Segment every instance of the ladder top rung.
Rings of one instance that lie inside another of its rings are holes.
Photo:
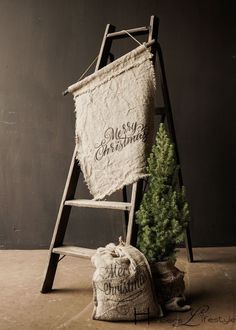
[[[73,200],[69,200],[65,201],[65,205],[67,205],[79,207],[98,208],[113,209],[119,210],[123,210],[127,211],[130,210],[131,206],[131,203],[127,202],[107,201],[88,200],[86,199],[77,199]]]
[[[149,27],[144,26],[146,27],[142,27],[131,29],[118,31],[116,32],[108,33],[106,37],[109,38],[115,39],[118,38],[122,38],[129,37],[129,36],[125,31],[133,35],[140,35],[147,34],[148,31],[149,33]]]
[[[74,246],[62,246],[54,248],[53,248],[52,252],[57,254],[64,255],[73,256],[75,257],[90,258],[95,254],[96,250],[97,249],[92,249],[80,247]]]

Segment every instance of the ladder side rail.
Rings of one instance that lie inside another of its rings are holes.
[[[131,201],[131,205],[132,205],[130,210],[129,215],[127,231],[126,240],[126,244],[131,244],[132,235],[134,224],[134,220],[136,208],[136,200],[137,190],[138,182],[136,182],[132,184]]]
[[[129,211],[124,211],[124,220],[122,224],[123,238],[126,238],[127,236],[127,229],[129,221]],[[122,190],[122,192],[123,202],[127,203],[128,200],[127,195],[127,186],[124,186]],[[132,205],[131,206],[132,208]]]
[[[75,158],[76,152],[75,148],[74,151],[67,178],[60,206],[50,246],[49,253],[48,263],[46,267],[44,277],[44,281],[41,290],[42,293],[46,293],[50,291],[52,287],[59,259],[59,255],[52,252],[53,248],[61,245],[63,241],[68,222],[71,209],[71,206],[64,206],[66,199],[70,198],[71,200],[74,196],[80,172],[80,168],[77,163]]]
[[[161,47],[159,43],[157,43],[157,53],[160,66],[161,75],[161,85],[164,103],[165,105],[165,114],[161,114],[161,122],[164,122],[166,116],[167,123],[169,130],[170,135],[174,144],[175,144],[176,160],[178,165],[180,165],[180,160],[175,129],[172,111],[167,82],[164,64],[163,56]],[[185,231],[185,244],[187,252],[187,257],[189,262],[193,262],[193,259],[192,244],[189,225],[188,225]],[[178,173],[178,178],[180,186],[183,186],[183,178],[181,168],[180,166]]]
[[[107,24],[103,38],[98,58],[95,69],[95,72],[106,65],[108,60],[112,42],[112,40],[110,37],[108,40],[107,36],[110,32],[111,33],[115,31],[115,26],[111,25],[112,24]]]
[[[139,208],[141,204],[143,198],[144,190],[144,181],[143,179],[139,179],[137,183],[136,194],[133,207],[134,209],[133,213],[133,217],[132,219],[130,215],[130,222],[132,222],[132,224],[128,225],[131,227],[132,225],[132,231],[131,231],[129,240],[131,245],[136,246],[137,244],[138,230],[138,226],[134,220],[135,219],[135,215]],[[132,211],[132,206],[131,209]]]
[[[79,164],[76,159],[76,148],[74,148],[74,150],[70,167],[63,194],[60,206],[56,223],[50,248],[51,250],[55,247],[59,246],[63,243],[65,232],[67,225],[71,209],[71,206],[67,205],[65,205],[65,201],[69,199],[73,199],[74,197],[81,170]]]
[[[148,42],[149,42],[154,39],[155,41],[151,47],[151,52],[153,55],[153,59],[152,59],[154,67],[155,67],[156,61],[157,47],[157,43],[159,31],[159,18],[155,17],[157,16],[152,15],[150,19],[149,34],[148,38]]]
[[[160,66],[161,80],[161,87],[165,106],[166,112],[165,110],[165,115],[163,115],[162,122],[164,122],[166,116],[166,118],[170,135],[172,140],[175,145],[176,160],[179,166],[180,162],[179,152],[178,150],[176,134],[175,130],[173,117],[170,100],[165,70],[164,62],[161,48],[159,43],[157,43],[157,50],[158,58]],[[179,182],[182,187],[183,184],[183,180],[181,170],[179,172]]]

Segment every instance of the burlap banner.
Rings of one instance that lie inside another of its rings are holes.
[[[126,185],[133,183],[146,175],[146,158],[153,140],[153,124],[155,85],[154,69],[151,60],[152,55],[146,47],[142,45],[96,72],[71,86],[67,89],[74,94],[76,113],[76,140],[77,156],[86,182],[91,193],[95,199],[101,199]]]

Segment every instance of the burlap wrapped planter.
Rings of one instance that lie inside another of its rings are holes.
[[[190,309],[190,306],[185,304],[185,298],[184,294],[185,288],[184,277],[184,273],[177,268],[172,261],[168,260],[169,261],[164,261],[153,263],[151,265],[151,270],[157,296],[159,302],[164,309],[168,311],[186,311]]]

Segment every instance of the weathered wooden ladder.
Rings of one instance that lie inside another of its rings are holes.
[[[131,243],[135,245],[137,232],[134,222],[135,213],[139,206],[143,195],[143,180],[140,180],[132,185],[131,198],[130,202],[127,201],[127,195],[126,186],[123,190],[123,202],[113,201],[98,201],[82,199],[74,199],[76,189],[81,169],[76,159],[76,151],[75,149],[72,159],[66,183],[59,210],[53,235],[49,251],[49,258],[41,291],[43,294],[51,291],[58,263],[63,256],[70,256],[90,258],[94,254],[95,250],[91,249],[72,246],[64,246],[63,242],[72,206],[80,207],[99,208],[121,210],[125,211],[125,216],[127,228],[126,235],[126,243]],[[107,64],[108,60],[111,56],[110,51],[113,40],[130,37],[127,32],[133,36],[147,35],[148,41],[155,40],[151,47],[151,51],[153,54],[153,63],[155,64],[157,56],[160,69],[161,84],[164,106],[156,109],[156,114],[161,115],[161,122],[167,121],[168,126],[171,137],[176,147],[177,161],[179,164],[179,157],[170,101],[168,91],[162,54],[160,46],[157,40],[158,36],[158,31],[159,21],[157,17],[151,16],[150,22],[149,26],[142,27],[115,32],[115,27],[109,23],[106,27],[105,32],[96,65],[95,72]],[[185,240],[188,259],[192,263],[193,258],[190,233],[187,227]],[[179,184],[183,184],[181,169],[179,171]]]

